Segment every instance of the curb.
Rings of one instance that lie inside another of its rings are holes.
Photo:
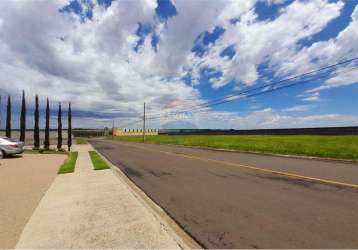
[[[152,200],[132,181],[121,171],[119,167],[115,165],[99,152],[91,145],[94,151],[95,150],[111,168],[112,172],[123,182],[134,195],[155,217],[161,223],[172,238],[176,241],[180,248],[185,249],[203,249],[203,247],[198,243],[187,233],[157,204]]]

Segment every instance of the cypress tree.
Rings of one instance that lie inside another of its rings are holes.
[[[71,107],[71,103],[69,103],[68,112],[68,131],[67,138],[68,136],[67,141],[68,151],[72,150],[71,149],[72,143],[72,120]]]
[[[59,103],[58,116],[58,134],[57,139],[58,137],[57,145],[57,149],[60,150],[61,150],[62,146],[62,116],[61,103]]]
[[[11,137],[11,98],[9,94],[7,104],[7,108],[6,125],[6,137]]]
[[[50,114],[49,101],[47,97],[46,112],[46,117],[45,132],[44,149],[47,150],[49,150],[50,146],[49,129],[50,131]]]
[[[35,97],[35,103],[34,120],[34,149],[39,149],[40,145],[39,125],[39,99],[37,94]]]
[[[20,141],[25,142],[25,138],[26,124],[26,108],[25,93],[23,89],[22,96],[22,102],[20,118]]]

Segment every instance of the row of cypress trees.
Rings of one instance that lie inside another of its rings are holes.
[[[34,126],[34,131],[33,135],[34,139],[34,146],[33,148],[37,150],[40,149],[40,136],[39,121],[40,117],[39,112],[39,98],[37,94],[35,97]],[[22,100],[20,118],[20,136],[19,140],[25,143],[26,123],[26,106],[25,93],[23,90],[22,95]],[[50,147],[50,109],[49,100],[48,97],[46,101],[45,124],[45,130],[44,149],[49,151]],[[62,151],[62,139],[63,141],[62,132],[62,112],[61,103],[59,103],[57,119],[58,124],[57,131],[57,149]],[[7,101],[6,118],[6,137],[11,137],[11,98],[9,94]],[[67,133],[68,131],[67,141],[68,151],[70,151],[72,144],[72,120],[71,103],[69,103],[68,110],[68,126]],[[1,102],[1,95],[0,97],[0,104]]]

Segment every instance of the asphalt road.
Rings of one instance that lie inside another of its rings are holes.
[[[340,163],[246,154],[187,148],[179,146],[154,145],[103,140],[92,140],[91,144],[121,170],[201,244],[206,248],[358,248],[358,189],[344,187],[339,185],[333,185],[275,174],[263,170],[268,169],[350,184],[358,184],[358,165]]]

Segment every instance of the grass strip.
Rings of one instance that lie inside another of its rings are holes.
[[[89,151],[89,154],[94,167],[94,170],[100,170],[109,169],[110,167],[102,158],[97,152],[93,151]]]
[[[83,138],[76,138],[76,144],[88,144],[87,139]]]
[[[188,135],[178,136],[158,135],[156,136],[146,136],[146,142],[160,144],[176,144],[180,145],[204,147],[224,149],[237,150],[247,152],[269,153],[278,154],[304,156],[309,156],[325,158],[352,160],[358,160],[358,135],[336,136],[312,135]],[[137,142],[142,142],[142,136],[126,136],[124,137],[115,137],[115,140],[119,140]]]
[[[76,161],[78,156],[78,152],[70,152],[68,157],[65,161],[60,168],[58,172],[58,174],[73,173],[75,169]]]

